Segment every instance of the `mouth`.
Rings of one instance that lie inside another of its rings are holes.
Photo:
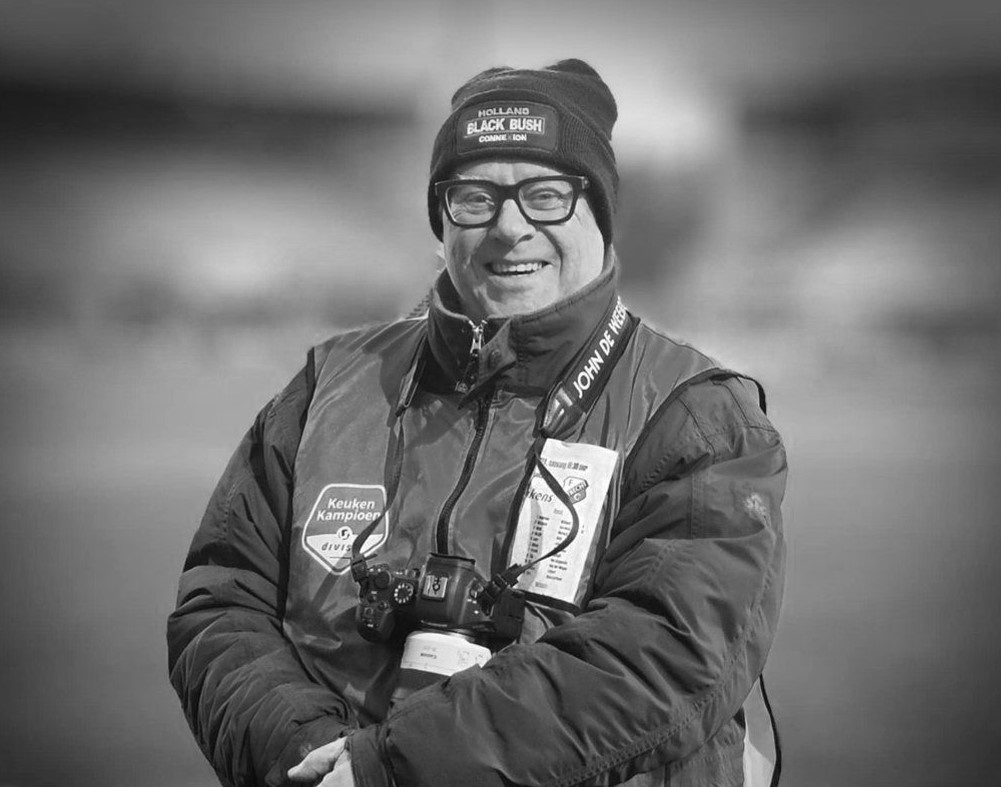
[[[497,260],[487,263],[485,266],[490,273],[496,276],[506,277],[523,276],[529,275],[537,272],[541,270],[545,267],[546,263],[537,260],[516,262],[510,261]]]

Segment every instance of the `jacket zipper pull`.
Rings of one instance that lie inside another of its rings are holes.
[[[486,324],[485,320],[478,324],[471,323],[472,333],[472,338],[470,352],[470,363],[477,362],[482,349],[484,332]]]
[[[463,377],[456,385],[456,390],[461,393],[469,392],[475,382],[478,371],[479,359],[482,349],[484,332],[486,325],[486,319],[477,324],[469,320],[472,331],[472,338],[467,365]]]

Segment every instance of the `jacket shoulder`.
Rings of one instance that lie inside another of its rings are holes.
[[[686,373],[694,374],[709,368],[723,368],[721,363],[715,358],[686,341],[663,331],[640,319],[635,332],[634,345],[641,351],[644,365],[651,367],[672,368],[680,379],[686,379]]]
[[[425,330],[425,317],[417,317],[390,321],[352,329],[332,335],[311,349],[310,356],[314,369],[317,373],[332,362],[340,362],[359,354],[376,354],[384,356],[391,351],[400,350],[412,343],[415,348]]]
[[[707,465],[735,457],[753,448],[754,443],[773,444],[781,439],[763,410],[763,391],[755,380],[725,366],[688,343],[641,324],[637,332],[643,361],[642,376],[650,375],[666,386],[664,395],[648,417],[642,431],[626,461],[624,480],[632,493],[639,493],[656,481],[669,477],[680,477]]]

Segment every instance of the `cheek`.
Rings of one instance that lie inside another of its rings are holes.
[[[442,251],[447,268],[451,271],[455,269],[457,261],[461,255],[457,245],[457,239],[454,234],[446,231],[443,236]]]
[[[595,278],[601,273],[604,263],[604,246],[600,231],[591,232],[589,227],[577,227],[574,232],[557,241],[563,257],[563,276],[580,287]]]
[[[446,226],[443,236],[443,250],[447,264],[463,265],[467,262],[475,246],[474,239],[469,237],[470,233],[466,231],[457,230],[453,227]]]

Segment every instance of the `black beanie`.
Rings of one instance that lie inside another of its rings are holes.
[[[429,219],[435,235],[441,240],[443,231],[441,209],[433,187],[436,182],[450,177],[461,164],[482,159],[506,159],[531,160],[572,174],[587,175],[591,185],[587,195],[607,246],[611,241],[618,177],[610,136],[617,117],[617,105],[607,85],[590,65],[578,59],[566,59],[540,70],[495,67],[482,72],[460,87],[452,97],[452,111],[436,137],[432,154],[428,195]]]

